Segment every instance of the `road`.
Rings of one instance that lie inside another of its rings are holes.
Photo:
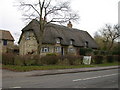
[[[118,74],[118,69],[111,69],[111,70],[95,71],[88,72],[74,73],[62,74],[54,75],[38,76],[16,77],[9,77],[3,78],[2,82],[3,88],[118,88],[118,78],[119,72]]]

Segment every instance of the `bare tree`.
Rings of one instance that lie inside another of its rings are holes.
[[[113,26],[113,27],[110,25],[106,24],[104,28],[101,30],[100,29],[100,33],[104,40],[103,42],[106,44],[108,50],[111,50],[112,46],[113,48],[114,41],[120,38],[120,26],[116,25]]]
[[[23,15],[27,21],[28,20],[37,19],[37,20],[39,24],[39,29],[41,33],[40,32],[40,37],[38,45],[38,51],[39,55],[41,52],[40,48],[41,50],[41,48],[43,36],[44,31],[46,24],[51,23],[49,22],[53,22],[64,23],[70,21],[70,20],[75,21],[79,19],[79,15],[73,11],[71,10],[70,6],[70,2],[66,1],[64,2],[60,2],[60,0],[59,1],[55,0],[31,0],[35,2],[30,2],[30,0],[26,1],[28,2],[22,0],[22,1],[19,2],[20,5],[19,6],[22,11],[24,11]]]

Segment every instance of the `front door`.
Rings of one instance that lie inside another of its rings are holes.
[[[64,53],[64,49],[65,48],[61,47],[61,54],[63,57]]]

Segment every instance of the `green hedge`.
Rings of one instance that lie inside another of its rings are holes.
[[[14,65],[15,55],[11,53],[3,53],[2,56],[2,64],[9,65]]]
[[[104,57],[100,55],[95,55],[97,56],[92,56],[92,62],[95,64],[102,64],[104,60]]]
[[[109,56],[111,55],[107,56],[106,57],[107,62],[111,63],[114,62],[114,56]]]
[[[40,56],[38,55],[26,55],[24,56],[16,55],[9,53],[5,53],[7,54],[2,54],[2,64],[7,65],[14,65],[27,66],[31,66],[36,65],[34,66],[49,65],[81,65],[83,62],[83,56],[79,56],[69,55],[62,56],[51,54],[40,58]],[[117,62],[119,61],[120,63],[120,55],[112,55],[114,56],[110,55],[108,56],[98,55],[93,55],[92,58],[92,64],[101,64],[105,62],[110,62],[108,63]]]

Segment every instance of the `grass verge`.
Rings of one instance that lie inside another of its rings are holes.
[[[60,65],[55,65],[41,66],[23,66],[9,65],[2,65],[2,68],[5,69],[19,72],[22,72],[36,70],[47,70],[60,69],[66,69],[79,68],[83,68],[92,67],[96,67],[109,66],[114,66],[118,65],[118,62],[113,62],[115,63],[110,63],[98,64],[84,65],[72,66],[74,65],[70,66]]]

